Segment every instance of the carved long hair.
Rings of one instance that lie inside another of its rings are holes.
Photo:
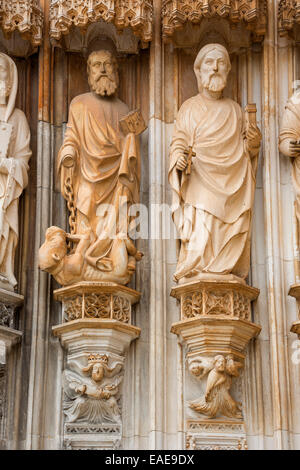
[[[14,110],[15,106],[16,97],[18,88],[18,75],[17,68],[15,63],[9,56],[5,54],[0,52],[0,57],[4,58],[9,67],[9,69],[10,91],[4,119],[5,122],[9,122],[8,121]]]

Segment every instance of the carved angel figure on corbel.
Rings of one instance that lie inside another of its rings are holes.
[[[112,367],[108,367],[109,357],[105,354],[90,354],[88,357],[88,365],[82,368],[77,362],[73,362],[73,368],[79,370],[79,373],[73,370],[65,370],[64,375],[64,389],[65,395],[63,407],[67,422],[85,422],[91,424],[116,423],[121,423],[121,415],[118,403],[119,386],[123,378],[121,371],[123,367],[123,363],[119,361],[112,364]],[[87,374],[91,374],[91,378],[82,376],[82,373]]]
[[[202,357],[189,363],[189,371],[200,380],[207,375],[207,379],[205,395],[196,400],[189,402],[189,407],[197,412],[206,415],[210,418],[214,418],[218,414],[231,418],[242,419],[241,403],[235,401],[230,394],[230,390],[232,382],[232,377],[239,377],[239,369],[243,367],[243,364],[235,360],[232,354],[225,356],[218,354],[214,358],[208,357]]]

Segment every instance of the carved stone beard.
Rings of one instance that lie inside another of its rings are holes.
[[[0,104],[6,104],[6,99],[10,92],[10,88],[9,84],[7,80],[0,80]]]
[[[203,88],[207,89],[210,91],[217,92],[221,92],[226,86],[227,80],[227,76],[223,74],[222,75],[218,73],[214,73],[209,75],[207,74],[202,74],[201,79],[202,84]]]
[[[102,76],[94,78],[90,77],[89,80],[90,86],[92,90],[93,91],[97,94],[101,96],[109,96],[113,95],[116,92],[118,85],[115,73],[106,76]]]

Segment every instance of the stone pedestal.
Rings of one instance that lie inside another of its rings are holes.
[[[297,300],[298,316],[298,321],[294,322],[291,327],[291,332],[292,332],[298,335],[299,340],[300,338],[300,302],[299,304],[300,298],[300,284],[295,284],[291,286],[291,287],[288,294],[289,295],[293,297]]]
[[[7,376],[8,372],[7,367],[8,355],[12,347],[22,339],[22,332],[15,329],[15,312],[17,308],[23,304],[24,298],[23,296],[8,290],[0,288],[0,449],[5,448],[6,437],[7,405]]]
[[[5,290],[0,288],[0,363],[5,364],[6,362],[6,357],[9,352],[10,348],[15,344],[21,340],[22,333],[14,328],[14,317],[16,309],[23,304],[24,298],[23,296],[13,292]]]
[[[140,294],[132,289],[112,283],[95,283],[83,282],[72,286],[56,290],[54,294],[55,298],[63,303],[63,324],[53,327],[53,333],[60,338],[61,343],[66,351],[66,367],[63,374],[63,410],[65,418],[64,427],[64,442],[66,448],[75,449],[113,449],[121,447],[122,431],[122,384],[125,354],[130,345],[131,341],[139,337],[141,330],[131,324],[131,313],[132,305],[139,301]]]
[[[245,448],[246,442],[241,403],[241,392],[235,391],[232,380],[240,375],[239,369],[244,367],[245,350],[250,340],[259,334],[261,327],[251,322],[251,302],[257,298],[260,290],[235,281],[225,282],[201,281],[191,283],[172,288],[171,295],[180,302],[181,320],[172,325],[171,332],[177,334],[185,352],[185,403],[187,447],[197,449],[217,447],[221,449],[238,448]],[[206,438],[207,425],[210,431]]]

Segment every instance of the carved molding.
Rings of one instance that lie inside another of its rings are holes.
[[[14,31],[18,31],[24,39],[26,39],[34,46],[38,46],[42,43],[43,13],[39,4],[39,0],[0,0],[0,24],[3,31],[6,36],[10,36]]]
[[[246,438],[244,423],[237,423],[221,421],[195,420],[188,420],[187,423],[186,449],[191,450],[247,450],[248,448]]]
[[[300,23],[300,0],[280,0],[278,10],[278,25],[279,35],[283,36],[292,31],[295,25]]]
[[[102,20],[107,23],[113,23],[118,31],[121,32],[127,27],[131,28],[136,36],[144,43],[150,42],[152,38],[153,4],[152,0],[91,0],[87,1],[83,0],[52,0],[50,7],[50,35],[53,39],[60,40],[62,35],[69,34],[70,30],[73,25],[78,27],[84,32],[90,24]]]
[[[262,40],[266,32],[267,26],[267,7],[266,0],[163,0],[162,14],[163,30],[163,37],[166,42],[169,42],[176,31],[183,28],[186,23],[199,24],[206,18],[226,18],[233,26],[240,23],[245,25],[245,28],[251,30],[254,34],[257,40]]]
[[[95,283],[83,282],[66,288],[58,289],[54,294],[56,299],[62,301],[63,305],[63,318],[65,322],[82,319],[107,319],[116,320],[123,323],[130,324],[131,320],[131,315],[132,305],[138,301],[140,295],[135,291],[124,286],[119,286],[112,283]]]
[[[181,300],[181,320],[199,318],[202,316],[211,316],[215,317],[222,315],[231,318],[236,318],[244,320],[251,321],[251,301],[257,297],[258,293],[257,289],[239,284],[202,282],[175,288],[171,291],[171,295]]]

